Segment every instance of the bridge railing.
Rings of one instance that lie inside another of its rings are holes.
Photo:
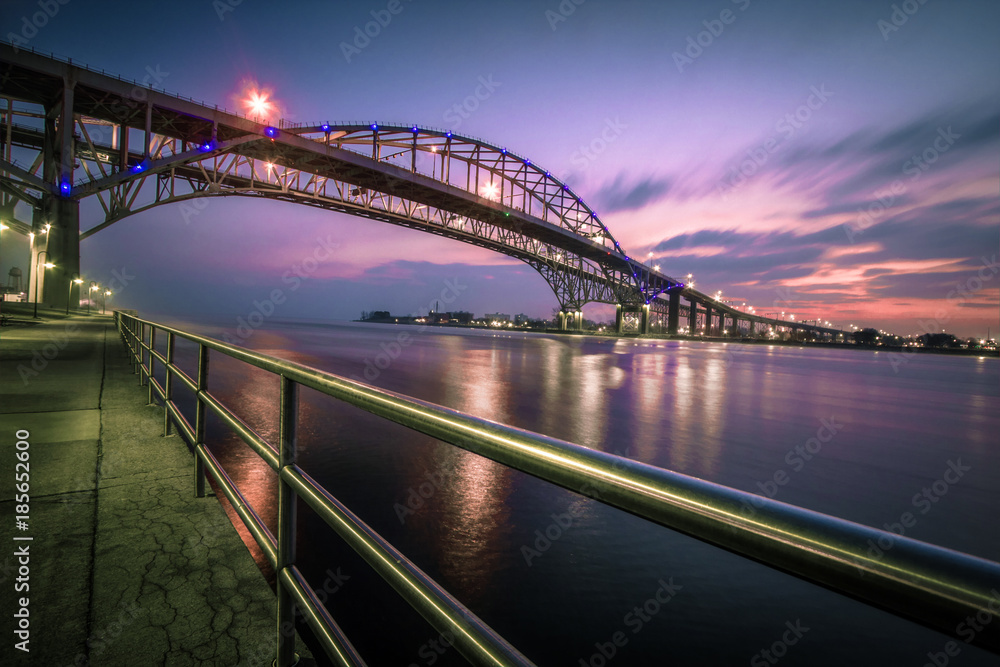
[[[117,311],[116,322],[141,384],[148,385],[149,402],[163,401],[165,434],[174,423],[196,453],[196,495],[204,495],[204,474],[210,473],[278,574],[277,665],[293,665],[294,634],[279,631],[292,621],[296,604],[330,658],[339,666],[365,664],[297,567],[295,556],[295,497],[299,497],[438,631],[454,634],[454,647],[473,665],[528,665],[532,663],[329,493],[296,463],[297,388],[307,387],[414,430],[722,548],[1000,654],[1000,564],[524,430],[474,417],[451,409],[353,381],[297,363],[281,360]],[[280,378],[279,442],[267,442],[208,390],[210,352],[224,355],[276,375]],[[205,444],[207,409],[212,411],[277,473],[279,485],[277,538],[273,535]],[[175,342],[180,337],[198,345],[197,374],[192,378],[174,363]],[[196,396],[195,425],[187,421],[173,397],[177,380]],[[958,635],[966,617],[975,617],[981,630],[972,637]],[[887,540],[894,546],[874,558],[869,552],[869,545]],[[165,354],[156,349],[158,335],[166,335]],[[158,363],[165,373],[162,386],[156,377]]]

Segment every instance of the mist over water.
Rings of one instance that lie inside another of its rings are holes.
[[[892,527],[908,514],[906,536],[1000,561],[1000,533],[993,529],[999,498],[1000,369],[996,359],[920,355],[894,369],[884,352],[570,336],[346,323],[277,322],[258,330],[244,343],[251,348],[490,419],[879,528]],[[351,408],[309,390],[301,391],[300,463],[308,473],[535,662],[546,665],[748,664],[784,637],[796,640],[779,648],[788,664],[924,664],[949,638],[874,609]],[[327,607],[373,665],[465,664],[441,637],[406,607],[304,506],[300,507],[301,566],[316,587],[329,580]],[[211,389],[270,441],[276,438],[277,381],[214,355]],[[275,476],[247,447],[210,421],[216,455],[273,527]],[[995,665],[995,657],[961,644],[960,665]],[[202,326],[201,332],[219,337],[222,329]]]

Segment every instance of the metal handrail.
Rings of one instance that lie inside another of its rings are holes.
[[[300,364],[272,357],[118,312],[117,322],[138,374],[152,379],[155,360],[164,365],[168,377],[181,371],[154,349],[154,329],[168,334],[168,356],[178,335],[199,345],[198,406],[239,420],[207,392],[207,353],[209,349],[280,376],[282,383],[281,433],[284,451],[277,451],[245,425],[235,431],[256,450],[267,446],[265,459],[278,473],[282,490],[298,495],[438,630],[455,633],[457,649],[474,664],[526,665],[531,663],[337,501],[294,463],[294,410],[286,409],[297,385],[308,387],[384,418],[683,533],[999,654],[1000,622],[1000,563],[947,549],[535,433],[467,415],[451,409],[356,382]],[[152,386],[199,456],[221,487],[230,484],[204,446],[204,433],[192,428],[157,384]],[[311,623],[327,628],[317,633],[331,658],[348,665],[327,640],[340,632],[326,627],[327,611],[289,585],[288,589]],[[874,559],[868,552],[870,542],[889,540],[893,546]],[[982,629],[969,639],[965,619],[971,615]],[[291,583],[292,561],[279,570],[279,582]],[[239,514],[253,533],[258,518],[248,510]],[[279,535],[290,527],[279,509]],[[275,543],[263,526],[265,544],[273,550]],[[755,510],[749,517],[741,510],[751,503]]]

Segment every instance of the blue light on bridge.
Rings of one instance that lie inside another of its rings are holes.
[[[60,191],[64,196],[68,196],[71,194],[72,188],[71,184],[67,181],[62,181],[60,184]]]
[[[413,127],[412,125],[411,131],[415,134],[419,133],[419,129],[418,126],[414,125]]]
[[[526,166],[530,166],[531,165],[531,161],[525,158],[524,163]]]
[[[202,152],[210,152],[213,148],[213,142],[209,141],[210,142],[205,142],[200,145],[199,148]]]
[[[278,133],[278,129],[272,126],[269,126],[264,129],[264,133],[266,137],[273,138],[277,137]]]
[[[331,127],[329,123],[325,123],[321,125],[319,129],[325,133],[329,133],[331,131]]]
[[[372,123],[370,126],[370,127],[373,131],[377,131],[378,129],[378,124],[376,123]]]
[[[147,160],[144,160],[138,163],[137,163],[130,167],[130,171],[133,173],[139,173],[147,169],[149,165]]]
[[[451,138],[453,135],[454,134],[450,131],[449,131],[445,133],[446,138]]]
[[[507,154],[507,150],[506,148],[502,148],[501,151],[502,154],[505,155]]]

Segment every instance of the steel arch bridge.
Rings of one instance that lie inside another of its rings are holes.
[[[646,333],[655,328],[676,334],[683,315],[690,331],[759,331],[781,327],[827,333],[833,330],[742,313],[629,256],[595,212],[567,185],[523,156],[482,140],[420,126],[367,123],[268,124],[0,42],[0,95],[6,103],[0,133],[3,149],[0,173],[4,217],[17,232],[33,234],[32,266],[44,251],[57,268],[46,282],[42,272],[32,271],[32,280],[42,280],[44,301],[61,307],[72,301],[72,275],[79,269],[79,241],[127,217],[164,204],[179,204],[182,216],[189,220],[201,198],[237,196],[271,199],[326,209],[420,230],[497,251],[528,263],[548,282],[560,305],[560,329],[582,326],[582,306],[592,301],[616,305],[618,330]],[[92,196],[99,202],[104,219],[80,234],[79,201]],[[12,210],[18,200],[32,207],[32,222],[18,222]],[[14,147],[33,156],[29,165],[12,159]]]

